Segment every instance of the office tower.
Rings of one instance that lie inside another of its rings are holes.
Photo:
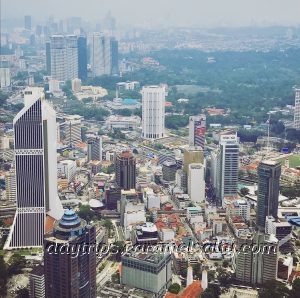
[[[24,17],[24,28],[27,30],[31,30],[31,25],[32,27],[31,20],[31,16],[27,15],[25,16]]]
[[[77,164],[75,160],[63,160],[58,163],[57,168],[58,172],[58,176],[60,177],[62,176],[66,178],[69,184],[74,179],[77,171]]]
[[[300,89],[296,89],[295,96],[295,102],[294,119],[294,128],[296,129],[300,129]]]
[[[16,202],[16,180],[15,169],[11,169],[10,171],[5,174],[5,185],[6,195],[6,199],[12,202]]]
[[[11,84],[11,77],[9,61],[2,60],[1,62],[0,60],[0,89],[6,88],[10,86]]]
[[[280,161],[274,161],[266,160],[259,163],[258,169],[258,188],[257,209],[256,222],[258,227],[261,231],[265,231],[266,216],[272,216],[277,220],[278,207],[279,193],[280,185],[281,165]]]
[[[61,125],[62,129],[63,141],[71,147],[75,145],[80,142],[81,142],[81,121],[82,117],[78,115],[69,115],[64,118],[65,122]]]
[[[98,136],[88,140],[88,161],[94,160],[98,161],[102,161],[102,138]]]
[[[115,38],[111,38],[110,43],[111,41],[111,73],[114,74],[119,74],[119,65],[118,60],[119,62],[118,47],[118,42]]]
[[[202,148],[202,150],[204,150],[205,144],[205,140],[206,120],[206,116],[204,115],[200,115],[196,116],[191,116],[189,119],[189,145]]]
[[[84,297],[96,297],[96,231],[94,226],[90,225],[84,220],[79,218],[73,210],[69,209],[64,212],[61,219],[54,223],[53,232],[45,235],[44,244],[45,289],[46,297],[59,297],[63,298]]]
[[[75,79],[73,78],[78,78],[78,51],[77,36],[73,35],[68,35],[64,38],[66,38],[66,53],[67,79],[70,80]]]
[[[123,152],[117,155],[116,158],[115,164],[116,174],[116,182],[118,186],[122,189],[126,190],[135,189],[136,187],[136,160],[135,158],[130,151],[123,151]]]
[[[237,195],[238,172],[239,168],[239,145],[237,135],[238,134],[230,132],[226,132],[222,134],[221,133],[220,137],[218,157],[217,171],[218,175],[217,180],[217,196],[219,205],[223,204],[224,197],[233,197]]]
[[[138,253],[127,253],[122,256],[121,260],[122,264],[121,277],[121,284],[131,287],[140,289],[148,291],[154,294],[154,297],[163,298],[165,294],[172,281],[171,260],[171,254],[160,254]]]
[[[168,183],[175,182],[176,173],[177,169],[177,166],[175,160],[165,160],[167,161],[163,162],[162,169],[163,179],[165,183]]]
[[[201,203],[205,202],[205,168],[203,164],[199,163],[193,163],[189,165],[188,178],[188,192],[191,201]]]
[[[24,93],[24,107],[16,116],[13,121],[14,131],[15,157],[16,186],[17,194],[17,208],[13,224],[6,242],[5,248],[39,247],[43,245],[43,239],[47,218],[51,217],[57,219],[62,215],[63,209],[57,193],[57,166],[56,143],[56,113],[50,104],[44,99],[44,95],[41,88],[27,88]]]
[[[105,185],[105,190],[104,194],[105,200],[105,205],[108,210],[117,210],[118,206],[118,202],[120,202],[121,196],[121,190],[116,184],[112,183],[112,184]]]
[[[46,69],[47,75],[50,75],[51,73],[51,45],[50,41],[48,41],[45,43],[46,55],[46,59],[45,64],[46,62]]]
[[[90,56],[93,76],[110,75],[118,73],[118,43],[114,37],[110,37],[102,35],[101,33],[96,32],[92,34],[91,41],[91,54]]]
[[[268,235],[257,233],[252,237],[238,238],[238,249],[235,253],[234,258],[234,264],[236,276],[236,279],[241,282],[254,285],[264,284],[267,281],[276,279],[277,275],[278,244],[278,240],[272,235]]]
[[[166,91],[165,87],[159,86],[146,86],[148,87],[143,87],[142,92],[142,136],[143,138],[152,140],[164,137],[165,123],[165,103]]]
[[[66,45],[66,41],[63,35],[52,35],[50,39],[50,45],[51,59],[50,57],[51,65],[51,77],[60,81],[68,80],[67,76]]]
[[[53,35],[50,39],[50,46],[51,58],[50,56],[51,64],[51,77],[58,80],[63,81],[71,80],[78,77],[78,52],[77,37],[74,35],[62,36],[64,35]]]
[[[87,78],[87,39],[85,36],[81,35],[82,36],[79,36],[77,41],[78,43],[78,77],[82,80],[86,80]]]
[[[44,298],[45,296],[45,281],[44,270],[44,266],[40,265],[34,267],[32,271],[29,274],[29,297],[34,298]]]

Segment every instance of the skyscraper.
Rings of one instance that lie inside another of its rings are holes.
[[[224,197],[233,197],[237,195],[238,172],[239,168],[239,145],[238,141],[237,134],[232,132],[226,132],[220,135],[220,137],[217,166],[217,193],[218,203],[220,206],[223,201]]]
[[[94,160],[101,161],[102,161],[102,138],[98,136],[88,140],[88,161]]]
[[[189,165],[188,180],[188,193],[190,197],[191,201],[201,203],[205,202],[205,169],[203,164],[199,163],[193,163]]]
[[[272,235],[266,235],[261,233],[257,233],[252,237],[238,238],[238,249],[235,253],[234,260],[234,265],[236,273],[236,279],[241,282],[254,285],[260,284],[264,284],[267,280],[273,280],[277,278],[277,270],[278,248],[278,240]]]
[[[46,53],[46,69],[47,75],[50,75],[51,73],[51,45],[50,41],[47,41],[45,45]]]
[[[118,73],[118,43],[114,37],[105,36],[98,32],[94,32],[91,37],[91,54],[90,56],[93,76],[110,75]]]
[[[136,187],[136,160],[135,158],[130,151],[123,151],[123,152],[117,155],[116,158],[115,164],[116,172],[116,182],[118,186],[122,189],[126,190],[135,189]]]
[[[71,147],[77,143],[81,142],[81,121],[82,117],[78,115],[69,115],[65,117],[65,122],[61,124],[62,130],[62,132],[64,143],[68,144]]]
[[[165,103],[166,91],[165,87],[159,86],[147,86],[142,88],[142,136],[143,138],[152,140],[164,137],[165,123]]]
[[[203,151],[205,145],[205,140],[206,120],[206,116],[204,115],[199,115],[197,116],[191,116],[189,119],[189,145],[192,146],[201,147]]]
[[[281,172],[281,163],[274,161],[266,160],[259,163],[258,169],[258,187],[257,210],[257,225],[261,231],[265,231],[266,216],[272,216],[277,219],[279,194],[280,184],[279,184]]]
[[[0,89],[6,88],[10,86],[11,84],[11,75],[9,61],[2,60],[1,62],[0,60]]]
[[[295,98],[295,102],[294,119],[294,128],[299,129],[300,129],[300,89],[296,89]]]
[[[31,30],[31,25],[32,27],[31,21],[31,17],[30,15],[26,15],[25,17],[24,15],[24,28],[27,30]]]
[[[71,80],[78,77],[78,52],[77,37],[74,35],[62,36],[64,35],[53,35],[50,39],[51,44],[50,45],[51,59],[50,57],[51,63],[51,77],[58,80],[62,81]]]
[[[62,206],[57,193],[57,167],[56,144],[56,115],[54,110],[50,104],[43,99],[44,97],[41,88],[26,88],[24,95],[24,100],[25,106],[16,116],[13,121],[14,129],[15,159],[16,184],[17,196],[17,208],[13,224],[5,245],[5,249],[28,247],[39,247],[43,245],[43,238],[45,231],[46,221],[49,216],[56,219],[61,217],[63,211]]]
[[[73,210],[65,210],[62,218],[54,223],[53,232],[45,235],[44,246],[45,287],[46,297],[59,297],[63,298],[84,297],[96,297],[96,234],[95,227],[90,225],[84,220],[79,218]]]
[[[78,76],[81,80],[85,80],[87,77],[87,40],[85,36],[81,35],[82,36],[79,36],[77,41],[78,43]]]

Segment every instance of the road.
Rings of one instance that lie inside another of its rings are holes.
[[[105,267],[101,272],[102,273],[97,274],[96,282],[98,287],[102,287],[106,282],[110,280],[112,275],[117,271],[118,267],[118,263],[114,263],[110,261],[107,261],[107,263]]]

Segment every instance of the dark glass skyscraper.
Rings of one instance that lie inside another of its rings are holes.
[[[81,297],[96,297],[96,246],[95,248],[96,234],[95,227],[90,225],[84,220],[79,218],[73,210],[65,210],[63,217],[58,221],[55,222],[53,232],[45,235],[44,244],[45,289],[46,297],[68,298]],[[83,244],[87,245],[84,248]]]
[[[118,56],[118,42],[115,38],[111,38],[111,63],[112,71],[111,69],[112,74],[117,74],[119,73]]]
[[[30,15],[26,15],[25,17],[24,15],[24,28],[27,30],[31,30],[31,25],[32,27],[31,21],[31,17]]]
[[[278,208],[279,193],[280,183],[279,183],[281,172],[281,163],[274,161],[266,160],[259,163],[258,169],[258,187],[257,210],[257,226],[261,231],[265,231],[266,216],[272,215],[276,220],[277,216]]]
[[[81,80],[85,80],[87,77],[87,41],[86,37],[82,35],[78,37],[78,76]]]
[[[135,189],[136,187],[136,160],[130,151],[125,151],[116,156],[116,182],[121,189],[129,190],[130,189]]]

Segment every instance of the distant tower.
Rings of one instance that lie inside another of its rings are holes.
[[[81,35],[82,36],[79,36],[77,41],[78,45],[78,76],[81,80],[85,80],[87,77],[87,39],[85,36]]]
[[[157,86],[146,86],[148,87],[143,87],[142,92],[142,137],[145,139],[155,140],[164,137],[165,123],[165,102],[166,92],[165,87]]]
[[[50,49],[51,57],[50,55],[51,67],[51,77],[60,81],[64,81],[71,80],[78,77],[78,50],[77,37],[74,35],[62,36],[64,35],[53,35],[50,39]]]
[[[16,186],[17,194],[17,208],[13,224],[5,245],[5,249],[29,247],[41,247],[43,244],[47,215],[55,219],[60,218],[63,212],[62,206],[57,193],[57,166],[56,143],[56,113],[50,104],[43,99],[44,95],[41,88],[27,88],[24,93],[24,98],[25,106],[16,116],[13,121],[14,129],[15,159]]]
[[[201,285],[203,290],[205,291],[207,289],[208,285],[208,280],[207,271],[204,269],[202,272],[202,276]]]
[[[187,287],[193,283],[193,270],[192,266],[188,266],[187,270],[187,274],[186,287]]]
[[[294,128],[296,129],[300,129],[300,89],[296,89],[295,94],[295,102],[294,119]]]
[[[258,169],[258,187],[257,210],[257,225],[261,231],[265,231],[266,216],[272,215],[276,220],[278,211],[279,191],[280,187],[281,163],[279,162],[268,160],[260,162]]]
[[[91,62],[92,72],[93,76],[110,75],[118,73],[118,41],[113,37],[106,36],[98,32],[94,32],[92,36],[91,41]]]
[[[189,145],[195,147],[199,147],[203,150],[204,150],[205,144],[205,140],[206,120],[206,116],[204,115],[199,115],[197,116],[191,116],[189,119]]]
[[[115,164],[116,172],[116,182],[118,186],[122,189],[128,190],[137,188],[136,187],[136,160],[135,158],[130,151],[123,151],[123,152],[118,155],[117,155]]]
[[[25,17],[24,15],[24,28],[27,30],[31,30],[32,26],[31,21],[31,17],[30,15],[26,15]]]

